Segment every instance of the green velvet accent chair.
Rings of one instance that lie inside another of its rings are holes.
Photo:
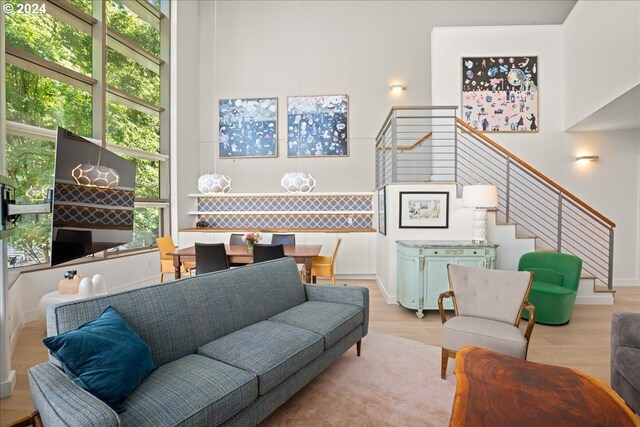
[[[574,255],[555,252],[533,252],[524,254],[520,259],[518,270],[533,272],[534,276],[528,300],[536,307],[536,323],[551,325],[563,325],[569,323],[574,306],[581,275],[582,265],[582,260]],[[524,311],[522,317],[528,320],[528,312]]]

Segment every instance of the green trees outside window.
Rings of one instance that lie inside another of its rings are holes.
[[[8,59],[5,68],[7,139],[3,147],[6,165],[5,174],[18,183],[18,203],[36,203],[41,201],[53,184],[54,150],[53,133],[46,137],[14,130],[17,125],[28,125],[38,129],[55,130],[59,125],[85,137],[92,137],[95,129],[107,128],[105,137],[107,144],[135,149],[122,156],[135,162],[137,170],[136,200],[144,199],[145,203],[136,207],[134,218],[134,240],[123,249],[150,246],[161,232],[164,205],[160,199],[160,160],[144,153],[161,154],[160,133],[160,65],[149,66],[149,61],[140,61],[140,56],[160,57],[160,20],[165,18],[159,11],[159,1],[149,1],[146,7],[155,10],[155,14],[144,13],[144,19],[119,1],[66,0],[68,4],[87,14],[84,19],[59,8],[50,13],[55,4],[47,3],[47,14],[5,14],[4,35]],[[24,215],[17,230],[8,243],[10,267],[49,262],[51,214]],[[92,91],[95,73],[92,56],[95,50],[90,31],[92,8],[97,6],[106,9],[107,40],[104,46],[96,46],[106,51],[106,88],[108,95],[102,107],[104,114],[102,119],[94,117]],[[18,5],[18,0],[4,0],[8,4]],[[114,44],[111,33],[121,41]],[[157,14],[157,21],[147,22]],[[145,5],[133,4],[134,9]],[[23,60],[35,57],[35,61]]]

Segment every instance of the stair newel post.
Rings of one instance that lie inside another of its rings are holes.
[[[392,160],[391,158],[392,173],[391,182],[396,184],[397,180],[397,139],[397,111],[394,109],[393,113],[391,125],[391,131],[392,137],[391,144],[391,152]]]
[[[510,170],[511,160],[508,155],[506,158],[506,172],[505,195],[505,222],[509,222],[510,210]]]
[[[608,250],[609,254],[608,255],[608,281],[607,286],[610,291],[612,289],[613,281],[613,261],[614,229],[609,227],[609,246]]]
[[[561,252],[561,247],[562,243],[561,239],[562,233],[562,212],[563,196],[562,192],[558,192],[558,203],[557,234],[557,243],[556,247],[558,252]]]

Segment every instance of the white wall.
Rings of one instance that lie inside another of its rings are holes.
[[[568,129],[640,83],[640,1],[579,1],[572,10],[563,25],[563,36],[562,40],[564,69],[562,76],[564,95],[564,129]]]
[[[396,241],[401,240],[472,240],[472,209],[462,208],[462,199],[456,197],[456,185],[448,183],[427,183],[423,184],[394,184],[386,186],[387,210],[387,235],[377,234],[377,244],[378,248],[376,278],[387,303],[395,303],[397,295],[397,272]],[[449,226],[445,229],[417,229],[399,228],[399,212],[400,192],[407,191],[444,191],[449,192]]]
[[[178,49],[198,49],[197,59],[188,51],[177,62],[179,100],[174,110],[179,116],[176,123],[177,143],[178,165],[172,172],[180,175],[180,182],[175,223],[182,227],[195,225],[186,213],[194,207],[194,202],[181,196],[185,192],[197,193],[196,178],[201,174],[216,170],[232,176],[234,192],[278,192],[281,175],[297,167],[297,160],[286,157],[286,96],[346,93],[349,97],[349,125],[350,157],[344,158],[302,159],[301,169],[311,172],[318,181],[317,191],[372,191],[374,184],[374,138],[392,105],[429,105],[431,65],[429,35],[432,27],[439,25],[472,25],[482,22],[489,25],[507,21],[511,24],[548,22],[550,14],[563,19],[574,4],[570,1],[544,2],[543,6],[521,2],[488,1],[468,9],[455,2],[380,1],[376,2],[352,1],[207,1],[197,2],[180,0],[177,5],[179,25],[190,26],[178,30]],[[258,97],[279,97],[279,156],[274,159],[236,159],[214,160],[218,121],[217,102],[219,98]],[[407,90],[398,96],[392,96],[387,88],[396,81],[406,84]],[[183,9],[189,20],[180,16]]]
[[[461,93],[460,68],[460,58],[464,56],[537,55],[539,63],[540,111],[539,121],[540,131],[535,134],[488,134],[491,138],[533,166],[616,223],[614,250],[614,283],[637,283],[639,255],[637,242],[640,219],[638,208],[638,186],[637,177],[639,166],[638,158],[640,131],[622,131],[579,133],[564,133],[563,82],[563,26],[522,26],[518,27],[493,27],[437,28],[432,31],[432,98],[435,105],[459,105]],[[600,155],[600,161],[582,167],[573,160],[580,153]],[[483,43],[469,43],[479,39]]]

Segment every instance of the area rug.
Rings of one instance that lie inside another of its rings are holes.
[[[357,357],[355,347],[351,349],[265,420],[260,427],[285,426],[392,426],[448,426],[455,390],[455,377],[452,371],[453,359],[450,363],[446,381],[440,379],[440,348],[403,338],[370,330],[368,335],[363,339],[361,357]]]

